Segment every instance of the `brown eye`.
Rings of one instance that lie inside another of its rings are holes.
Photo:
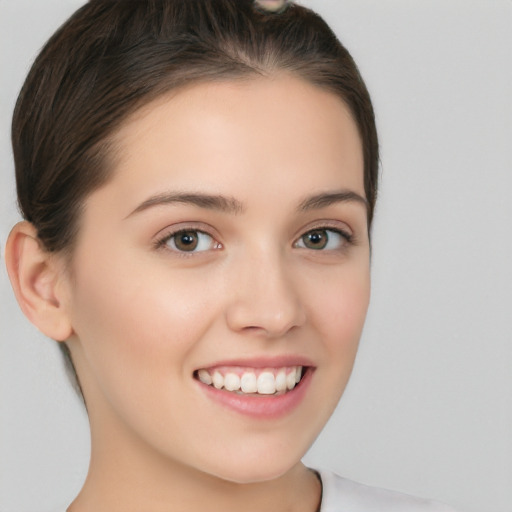
[[[329,240],[329,237],[326,230],[315,230],[309,232],[302,236],[302,240],[304,244],[304,246],[310,249],[320,250],[325,248]]]
[[[170,235],[164,243],[171,249],[180,252],[201,252],[217,248],[218,245],[210,235],[201,231],[195,230],[183,230]]]
[[[197,232],[191,231],[176,233],[173,237],[174,244],[177,249],[183,251],[194,251],[197,247],[199,238]]]
[[[332,229],[314,229],[303,234],[295,244],[296,247],[320,251],[323,250],[332,250],[341,249],[346,244],[350,242],[350,236],[340,231]]]

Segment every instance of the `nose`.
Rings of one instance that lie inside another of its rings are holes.
[[[226,320],[230,329],[236,332],[250,332],[270,338],[277,338],[285,335],[294,328],[302,326],[306,320],[304,305],[298,292],[296,279],[293,270],[281,258],[267,254],[260,253],[259,257],[255,255],[244,262],[236,271],[231,274],[230,291],[230,300],[226,309]]]

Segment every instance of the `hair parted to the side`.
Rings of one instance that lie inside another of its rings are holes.
[[[340,97],[349,108],[358,127],[363,145],[365,191],[368,202],[368,224],[371,225],[376,197],[378,172],[378,144],[373,109],[366,87],[351,56],[324,21],[310,9],[285,1],[279,9],[264,8],[273,2],[246,0],[90,0],[65,22],[49,40],[35,61],[20,93],[13,116],[12,137],[19,207],[24,218],[35,226],[42,244],[47,251],[72,253],[80,222],[80,212],[88,195],[107,182],[111,175],[112,139],[124,120],[138,109],[168,92],[198,82],[246,79],[252,76],[269,76],[282,72],[291,73]]]

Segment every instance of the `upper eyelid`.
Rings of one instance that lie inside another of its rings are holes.
[[[167,233],[154,240],[153,246],[156,251],[162,251],[168,254],[172,254],[176,257],[183,258],[196,258],[209,253],[223,249],[223,244],[219,242],[208,232],[198,229],[192,229],[182,228],[175,230],[171,230]],[[215,247],[211,247],[203,250],[193,250],[189,251],[185,250],[181,250],[178,248],[173,248],[168,245],[174,236],[180,233],[187,232],[187,231],[201,233],[211,238],[211,243],[215,245]]]
[[[296,233],[295,238],[296,240],[305,234],[311,231],[324,229],[329,230],[337,231],[343,233],[345,233],[350,236],[354,236],[354,230],[346,222],[334,220],[322,219],[313,222],[303,227]]]
[[[354,236],[346,230],[340,228],[325,226],[319,226],[319,227],[308,229],[298,236],[293,243],[293,245],[298,244],[303,237],[309,233],[317,231],[328,231],[336,233],[346,240],[346,242],[353,243]]]
[[[182,222],[177,224],[165,227],[161,230],[154,236],[154,240],[157,241],[169,238],[178,233],[189,231],[196,231],[207,235],[220,242],[218,239],[220,238],[217,232],[213,227],[201,222]]]
[[[152,245],[156,251],[163,251],[174,254],[177,256],[189,258],[195,256],[195,257],[209,253],[213,250],[219,251],[218,250],[223,249],[224,245],[220,242],[218,237],[211,233],[210,229],[206,229],[191,225],[192,223],[180,223],[179,225],[170,226],[160,231],[153,239]],[[182,251],[168,246],[169,241],[176,235],[188,231],[197,232],[206,235],[211,238],[211,243],[217,246],[207,250],[194,251]]]

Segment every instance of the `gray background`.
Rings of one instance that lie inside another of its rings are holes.
[[[512,75],[512,3],[507,0],[309,0],[305,3],[323,14],[358,61],[375,103],[382,147],[382,185],[374,233],[372,304],[353,378],[337,412],[306,458],[308,464],[326,467],[359,481],[448,502],[467,512],[512,512],[512,336],[511,207]],[[67,382],[55,344],[38,334],[18,310],[8,283],[2,257],[0,279],[0,512],[45,512],[63,510],[79,489],[87,469],[89,444],[86,414]],[[80,4],[81,0],[0,0],[0,243],[3,249],[10,228],[17,220],[9,136],[10,117],[17,92],[38,49],[60,23]]]

